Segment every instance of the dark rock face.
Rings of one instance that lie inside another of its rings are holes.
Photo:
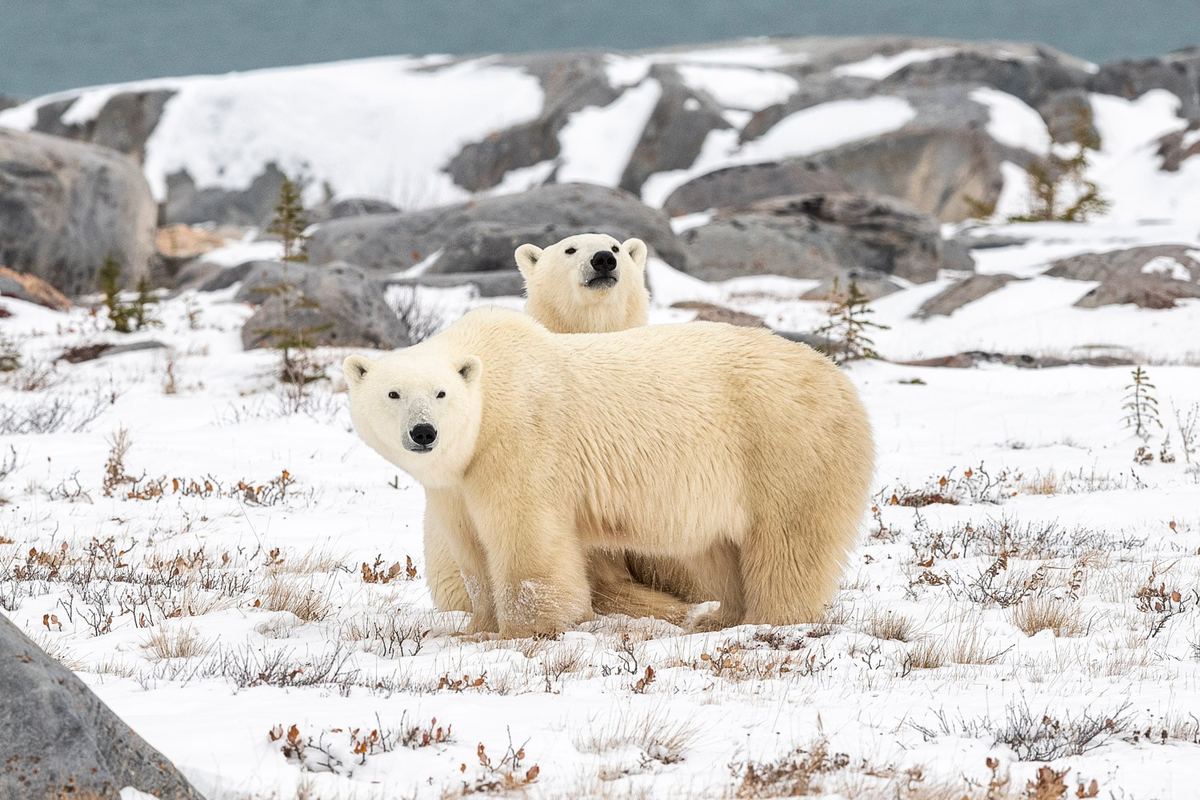
[[[801,160],[786,160],[781,162],[727,167],[700,176],[676,188],[664,201],[664,211],[673,217],[713,209],[736,209],[765,198],[801,194],[849,191],[851,187],[844,179],[811,161]]]
[[[1054,51],[1035,45],[1033,58],[1004,57],[998,54],[973,51],[962,51],[942,58],[914,63],[902,68],[883,81],[883,86],[937,86],[951,84],[982,85],[991,87],[1015,96],[1035,108],[1043,102],[1051,92],[1083,86],[1090,76],[1084,69],[1067,61]]]
[[[722,108],[705,95],[699,94],[685,85],[674,68],[666,65],[656,65],[650,69],[649,77],[658,81],[662,89],[662,93],[627,164],[619,184],[620,188],[638,194],[646,180],[654,173],[667,170],[684,169],[692,165],[700,153],[705,140],[712,130],[731,128],[722,115]]]
[[[300,303],[296,294],[291,294],[292,308],[286,312],[283,296],[266,293],[267,297],[243,327],[242,339],[245,350],[271,346],[275,338],[271,330],[283,329],[308,334],[317,346],[392,348],[407,347],[411,342],[407,326],[385,302],[382,287],[368,278],[361,269],[345,263],[334,263],[316,267],[288,265],[288,279],[308,302]],[[271,267],[261,265],[246,278],[246,285],[267,280],[266,274]]]
[[[457,185],[469,191],[482,191],[497,186],[509,170],[532,166],[558,157],[561,151],[558,135],[570,114],[588,106],[607,106],[618,98],[620,94],[608,83],[602,54],[569,52],[526,55],[507,57],[505,62],[522,68],[539,79],[545,94],[545,104],[541,115],[535,120],[497,132],[480,142],[468,144],[451,160],[446,169]]]
[[[166,758],[137,735],[70,671],[50,657],[0,614],[0,714],[5,733],[0,738],[0,798],[35,798],[83,795],[115,799],[127,785],[165,800],[202,800],[201,796]]]
[[[942,292],[926,301],[913,315],[916,318],[928,318],[932,316],[950,316],[954,311],[991,293],[1002,288],[1012,281],[1021,279],[1009,274],[991,274],[987,275],[974,275],[950,286]]]
[[[62,137],[109,147],[132,157],[141,162],[145,155],[145,145],[161,118],[164,107],[175,93],[170,90],[161,89],[143,92],[128,92],[116,94],[107,101],[95,118],[85,123],[64,123],[62,118],[76,100],[70,99],[50,103],[39,108],[34,130]]]
[[[167,177],[167,198],[163,205],[162,216],[164,222],[193,225],[206,222],[246,226],[264,225],[273,215],[285,175],[271,162],[263,172],[255,178],[247,189],[241,191],[213,188],[197,189],[193,180],[186,171],[174,173]]]
[[[309,246],[309,255],[315,264],[339,259],[373,270],[405,270],[440,249],[444,252],[429,268],[434,273],[467,272],[512,268],[514,247],[527,241],[545,247],[569,235],[597,231],[611,234],[619,240],[635,236],[644,240],[652,252],[675,266],[686,265],[687,257],[663,213],[644,206],[636,197],[620,190],[586,184],[553,184],[516,194],[483,199],[477,202],[410,213],[376,215],[336,220],[317,227]]]
[[[766,200],[748,207],[745,211],[719,217],[708,224],[687,231],[681,236],[690,253],[689,273],[706,280],[723,280],[746,274],[777,274],[791,277],[827,279],[846,275],[851,268],[895,276],[915,282],[933,281],[941,264],[940,238],[936,221],[899,201],[843,193],[803,195]]]
[[[1044,275],[1084,281],[1100,281],[1100,285],[1091,290],[1075,303],[1076,307],[1093,308],[1107,305],[1131,303],[1143,308],[1160,309],[1173,307],[1178,299],[1200,297],[1200,251],[1188,245],[1158,245],[1079,255],[1055,261]]]
[[[1119,61],[1104,65],[1087,82],[1087,89],[1091,91],[1134,99],[1153,89],[1164,89],[1180,97],[1182,101],[1180,115],[1191,120],[1200,120],[1200,48],[1193,49],[1152,59]]]
[[[94,274],[110,252],[122,262],[128,286],[148,273],[154,250],[156,207],[145,179],[134,161],[112,150],[36,133],[21,133],[0,128],[0,263],[14,270],[35,275],[71,297],[94,290]]]

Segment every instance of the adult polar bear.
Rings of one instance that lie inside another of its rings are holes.
[[[833,594],[866,505],[873,466],[871,428],[853,386],[827,358],[763,331],[706,323],[641,327],[613,334],[557,336],[523,313],[478,308],[432,339],[373,361],[358,355],[345,359],[352,421],[364,441],[427,488],[427,500],[442,520],[474,605],[471,629],[513,637],[558,632],[591,616],[586,550],[610,549],[677,558],[710,558],[713,572],[723,571],[721,606],[696,626],[711,629],[745,622],[783,624],[816,620]],[[460,497],[463,502],[441,505],[444,497]]]
[[[636,237],[620,242],[608,235],[591,233],[568,237],[543,249],[529,243],[518,247],[514,255],[526,284],[526,312],[555,333],[611,333],[648,324],[649,294],[645,284],[646,244]],[[654,615],[682,625],[691,609],[689,603],[705,599],[692,590],[693,575],[674,563],[660,559],[636,559],[640,580],[634,580],[624,554],[595,550],[589,553],[588,575],[592,586],[594,611],[605,614],[620,613],[635,617]],[[424,521],[426,579],[437,609],[472,611],[470,596],[446,540],[446,531],[437,509],[457,501],[449,494],[427,508]],[[663,594],[658,587],[666,588],[673,594]]]

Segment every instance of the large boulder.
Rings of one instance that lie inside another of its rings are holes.
[[[155,250],[156,206],[141,171],[133,160],[107,148],[73,142],[38,133],[23,133],[0,128],[0,263],[12,269],[38,276],[71,297],[95,290],[94,274],[110,253],[122,263],[129,286],[148,273]]]
[[[829,279],[848,276],[852,269],[916,282],[934,280],[941,265],[940,238],[937,221],[898,200],[842,193],[800,195],[765,200],[740,211],[719,215],[707,224],[686,231],[681,236],[689,251],[689,266],[686,271],[704,280],[717,281],[749,274],[774,274],[797,278]]]
[[[934,316],[949,316],[958,309],[1004,287],[1013,280],[1022,280],[1011,274],[987,274],[972,276],[954,283],[938,294],[924,302],[913,315],[914,318],[924,319]]]
[[[85,119],[78,119],[70,113],[78,101],[73,97],[47,103],[37,108],[37,119],[33,130],[79,141],[89,142],[117,150],[140,161],[144,160],[146,143],[160,121],[165,104],[174,96],[175,92],[168,89],[118,92],[111,95],[95,115]]]
[[[69,310],[72,306],[72,302],[49,284],[33,275],[16,272],[0,265],[0,296],[12,297],[59,311]]]
[[[1200,298],[1200,250],[1190,245],[1157,245],[1078,255],[1054,261],[1044,275],[1100,283],[1074,304],[1078,307],[1087,308],[1129,303],[1144,308],[1160,309],[1174,307],[1179,298]]]
[[[166,222],[193,225],[210,222],[242,226],[265,226],[272,217],[280,196],[285,174],[272,162],[241,191],[221,188],[197,188],[192,176],[185,170],[172,173],[166,177],[167,195],[162,207],[162,217]]]
[[[686,268],[687,256],[662,212],[649,208],[628,192],[589,184],[556,184],[543,186],[521,193],[488,198],[470,203],[409,213],[371,215],[330,221],[315,228],[308,253],[314,263],[342,260],[373,270],[405,270],[441,250],[442,254],[427,267],[433,273],[472,272],[512,268],[514,248],[525,241],[544,247],[570,235],[596,231],[610,234],[620,240],[633,236],[645,240],[652,253],[678,268]]]
[[[412,344],[407,326],[385,302],[381,286],[356,267],[342,262],[320,266],[288,265],[287,286],[282,279],[267,293],[265,299],[243,327],[242,338],[244,349],[270,347],[289,334],[309,339],[314,346],[363,347],[394,349]]]
[[[814,193],[849,191],[851,187],[844,179],[811,161],[802,159],[792,159],[779,162],[727,167],[704,174],[676,188],[665,200],[663,208],[671,217],[710,210],[739,208],[762,199],[781,196]]]
[[[112,712],[78,677],[43,651],[4,616],[0,614],[0,723],[4,727],[0,742],[0,798],[45,798],[76,797],[117,799],[126,786],[164,800],[203,800],[175,766]]]

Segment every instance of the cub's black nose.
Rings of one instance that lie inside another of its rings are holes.
[[[603,250],[595,253],[592,257],[590,263],[597,273],[606,274],[613,272],[617,266],[617,261],[615,255],[609,250]]]
[[[432,424],[422,423],[413,427],[410,432],[410,436],[417,445],[424,447],[431,445],[437,439],[437,430]]]

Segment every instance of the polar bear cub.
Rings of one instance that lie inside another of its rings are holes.
[[[706,628],[752,623],[789,624],[816,620],[833,594],[865,509],[874,465],[870,425],[853,385],[832,363],[812,350],[762,331],[705,323],[643,327],[604,335],[555,335],[523,313],[478,308],[432,339],[374,360],[352,355],[344,363],[355,430],[371,447],[426,487],[431,510],[438,514],[473,604],[472,631],[498,630],[509,637],[558,632],[590,617],[592,610],[587,568],[590,549],[624,550],[648,556],[723,561],[721,607]]]

